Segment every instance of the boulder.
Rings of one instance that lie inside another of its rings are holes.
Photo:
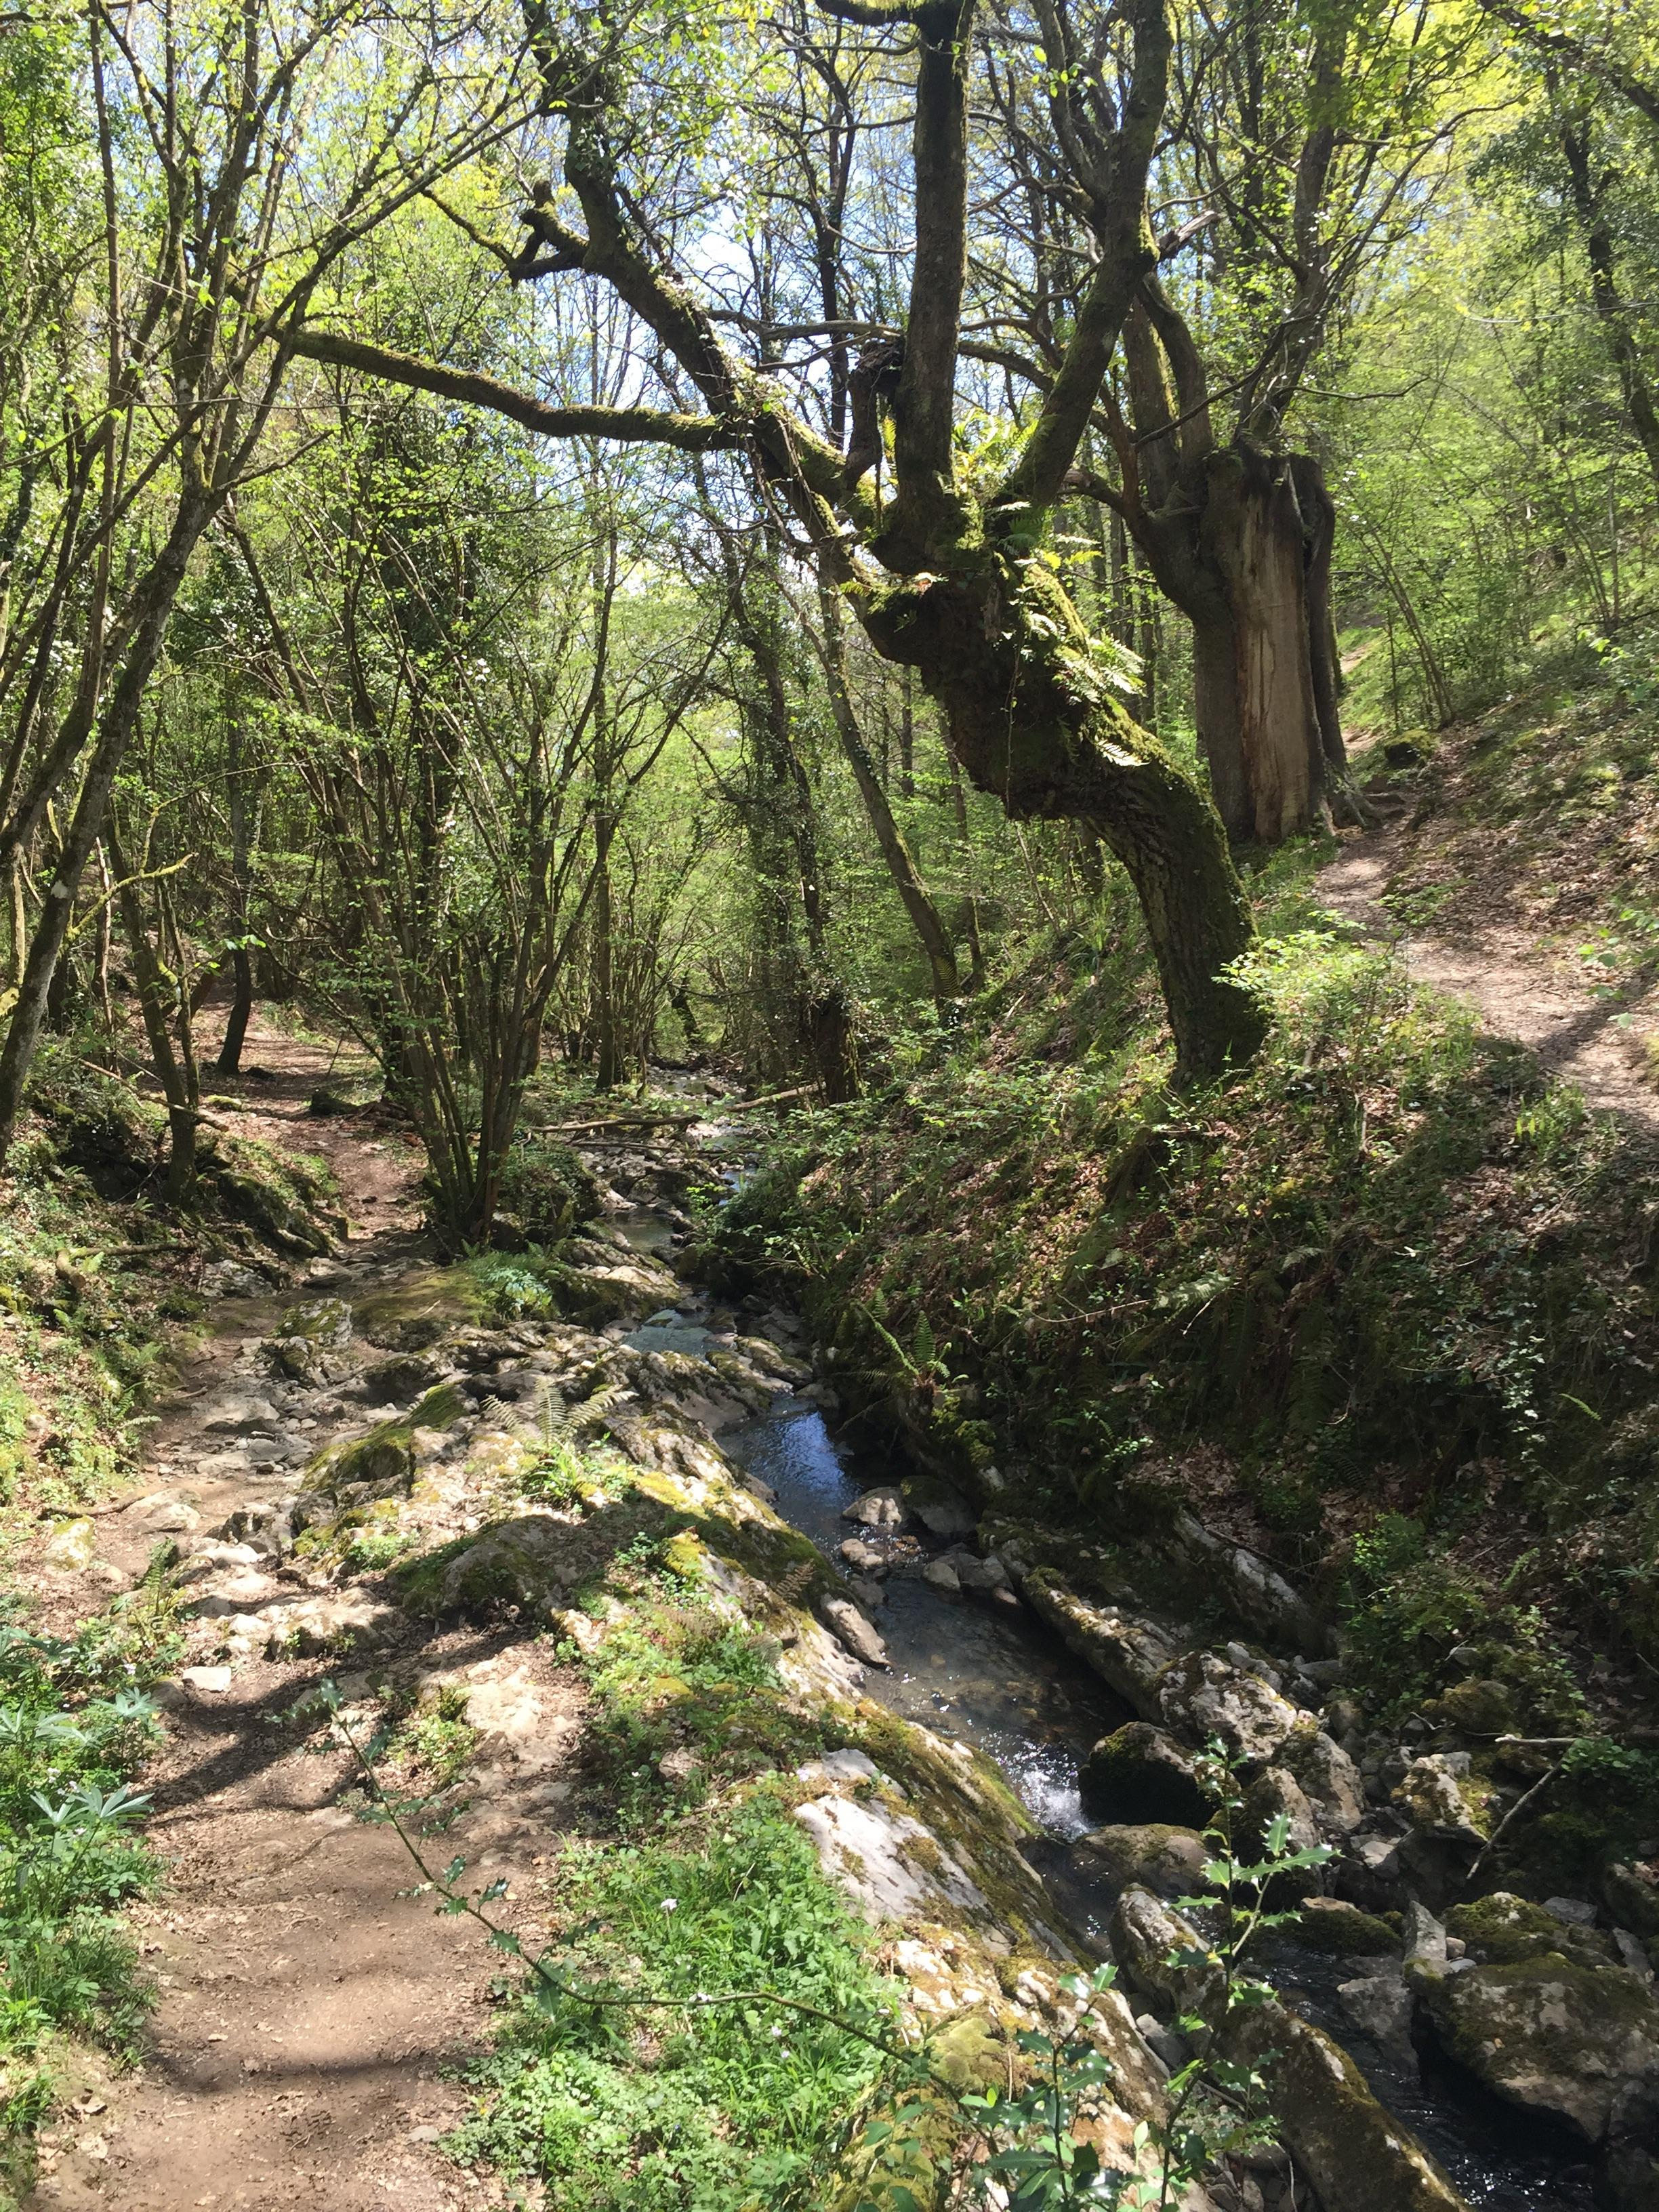
[[[1602,1900],[1613,1921],[1644,1939],[1659,1936],[1659,1863],[1641,1861],[1634,1863],[1613,1862],[1603,1869],[1599,1881]]]
[[[393,1640],[401,1624],[398,1610],[356,1590],[307,1599],[286,1610],[270,1629],[266,1654],[274,1660],[298,1656],[337,1655],[354,1650],[375,1648]]]
[[[957,1571],[961,1587],[965,1593],[983,1596],[992,1596],[1010,1588],[1008,1573],[1000,1559],[994,1553],[981,1559],[969,1553],[959,1551],[951,1555],[951,1562]]]
[[[1593,2145],[1607,2138],[1614,2107],[1628,2087],[1659,2069],[1659,2012],[1650,1986],[1622,1967],[1603,1963],[1591,1966],[1557,1950],[1502,1963],[1409,1964],[1408,1978],[1444,2050],[1490,2089],[1525,2110],[1565,2123]]]
[[[61,1522],[47,1540],[41,1554],[42,1563],[50,1569],[67,1572],[80,1571],[90,1567],[96,1555],[96,1536],[91,1520],[81,1518]],[[147,1524],[154,1528],[159,1524],[152,1518]]]
[[[890,1665],[884,1639],[851,1597],[829,1594],[820,1598],[817,1607],[819,1618],[852,1656],[864,1664],[884,1670]]]
[[[1126,1613],[1114,1604],[1083,1599],[1051,1571],[1038,1568],[1026,1577],[1023,1595],[1034,1609],[1058,1632],[1071,1650],[1098,1674],[1146,1720],[1158,1723],[1165,1717],[1158,1694],[1161,1678],[1177,1654],[1172,1632],[1157,1621]]]
[[[1422,1755],[1411,1761],[1391,1797],[1420,1835],[1437,1840],[1468,1844],[1478,1849],[1486,1837],[1483,1793],[1470,1781],[1468,1753],[1439,1753]]]
[[[901,1486],[902,1495],[910,1511],[933,1537],[951,1542],[971,1534],[978,1521],[975,1510],[958,1492],[929,1476],[921,1475],[907,1478]]]
[[[1254,1672],[1234,1665],[1216,1652],[1191,1652],[1168,1670],[1158,1685],[1159,1718],[1199,1741],[1218,1736],[1234,1757],[1249,1765],[1267,1765],[1304,1720],[1299,1709]]]
[[[1292,1733],[1280,1750],[1279,1762],[1294,1778],[1310,1802],[1324,1839],[1334,1844],[1354,1832],[1365,1819],[1366,1803],[1359,1770],[1352,1759],[1324,1730],[1303,1728]]]
[[[1208,1947],[1188,1921],[1144,1887],[1130,1887],[1117,1899],[1109,1927],[1112,1954],[1133,1984],[1173,2014],[1196,2012],[1210,2016],[1221,1986],[1220,1972]]]
[[[1270,1823],[1282,1816],[1286,1824],[1285,1850],[1291,1853],[1319,1849],[1323,1838],[1311,1804],[1295,1777],[1285,1767],[1274,1765],[1264,1769],[1247,1790],[1240,1814],[1240,1833],[1255,1856],[1265,1851],[1265,1840]],[[1285,1886],[1299,1895],[1313,1893],[1322,1887],[1322,1877],[1319,1868],[1310,1868],[1285,1877]]]
[[[1324,1648],[1328,1632],[1316,1613],[1282,1576],[1261,1558],[1206,1528],[1189,1511],[1178,1512],[1171,1533],[1176,1547],[1192,1565],[1202,1571],[1207,1589],[1219,1581],[1224,1599],[1231,1611],[1263,1637],[1304,1650]]]
[[[1348,1901],[1334,1897],[1318,1896],[1304,1899],[1296,1932],[1297,1940],[1308,1948],[1336,1957],[1386,1956],[1398,1953],[1400,1941],[1387,1923]]]
[[[837,1547],[837,1558],[854,1573],[871,1578],[883,1578],[890,1571],[890,1562],[886,1554],[876,1547],[860,1538],[848,1538]]]
[[[1279,2134],[1314,2188],[1325,2212],[1469,2212],[1466,2201],[1428,2153],[1374,2096],[1355,2064],[1330,2036],[1277,2000],[1235,2011],[1220,2037],[1226,2057],[1261,2073]]]
[[[896,1486],[887,1486],[874,1489],[862,1495],[842,1510],[842,1519],[868,1528],[897,1528],[902,1527],[909,1516],[907,1508]]]
[[[1195,1829],[1206,1822],[1214,1808],[1214,1798],[1200,1782],[1193,1756],[1168,1732],[1143,1722],[1131,1723],[1096,1743],[1085,1761],[1081,1778],[1085,1794],[1121,1821],[1170,1823]]]
[[[1158,1824],[1105,1826],[1082,1837],[1079,1846],[1102,1863],[1109,1881],[1120,1888],[1139,1887],[1168,1901],[1202,1890],[1205,1864],[1210,1855],[1200,1834],[1188,1827]]]
[[[1471,1903],[1454,1906],[1446,1915],[1445,1931],[1462,1943],[1468,1955],[1481,1965],[1512,1964],[1560,1954],[1591,1967],[1614,1960],[1615,1953],[1608,1936],[1581,1923],[1563,1923],[1546,1907],[1506,1892],[1496,1892]]]
[[[1393,1963],[1389,1967],[1338,1984],[1337,1999],[1346,2019],[1355,2032],[1367,2039],[1395,2064],[1409,2069],[1415,2066],[1416,2056],[1410,2035],[1414,2002],[1399,1964]]]
[[[955,1567],[945,1559],[927,1561],[921,1570],[921,1579],[928,1587],[944,1595],[954,1596],[961,1595],[961,1584]]]

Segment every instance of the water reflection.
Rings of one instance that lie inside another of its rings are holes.
[[[850,1473],[848,1455],[815,1412],[797,1412],[749,1423],[720,1440],[731,1458],[778,1491],[778,1510],[831,1557],[848,1534],[864,1534],[892,1560],[885,1603],[875,1615],[893,1667],[890,1674],[870,1674],[866,1692],[903,1717],[975,1744],[1000,1765],[1032,1814],[1054,1835],[1077,1836],[1094,1824],[1080,1799],[1079,1759],[1092,1743],[1131,1717],[1100,1681],[1048,1638],[1028,1615],[991,1610],[980,1601],[954,1598],[924,1583],[915,1571],[926,1553],[914,1540],[855,1529],[840,1517],[844,1506],[881,1478]]]

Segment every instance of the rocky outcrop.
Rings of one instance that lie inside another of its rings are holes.
[[[1096,1743],[1085,1762],[1080,1778],[1086,1796],[1122,1821],[1162,1823],[1201,1828],[1214,1808],[1214,1797],[1200,1779],[1193,1755],[1169,1732],[1143,1722],[1131,1723]]]
[[[1022,1590],[1026,1601],[1056,1630],[1071,1650],[1096,1672],[1145,1720],[1158,1723],[1165,1717],[1159,1689],[1164,1672],[1177,1656],[1179,1646],[1175,1632],[1165,1625],[1110,1604],[1081,1598],[1060,1577],[1044,1568],[1026,1575]]]
[[[1118,1887],[1140,1887],[1161,1898],[1173,1899],[1192,1894],[1202,1886],[1204,1865],[1210,1855],[1202,1837],[1189,1828],[1167,1825],[1104,1826],[1081,1838],[1080,1847],[1100,1863],[1108,1881]]]

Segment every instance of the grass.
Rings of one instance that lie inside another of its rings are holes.
[[[709,1834],[629,1849],[577,1845],[566,1850],[558,1870],[565,1963],[591,1984],[685,2001],[686,2010],[630,2014],[525,1998],[507,2023],[496,2050],[473,2071],[479,2102],[450,2145],[456,2155],[543,2181],[554,2212],[733,2212],[744,2204],[808,2204],[881,2063],[880,2056],[838,2026],[760,2005],[697,2006],[698,1993],[767,1990],[844,2017],[885,2023],[891,2000],[864,1955],[866,1935],[818,1869],[814,1851],[775,1797],[760,1791],[727,1809]]]
[[[1311,908],[1304,880],[1318,854],[1282,854],[1258,886],[1271,927],[1252,970],[1274,1015],[1270,1044],[1249,1071],[1206,1092],[1172,1097],[1151,1024],[1090,1053],[1042,1058],[1056,995],[1006,991],[985,1026],[878,1098],[805,1120],[729,1212],[715,1264],[786,1276],[837,1351],[838,1386],[876,1407],[896,1380],[931,1445],[963,1467],[1014,1470],[1008,1511],[1097,1533],[1148,1532],[1180,1502],[1310,1577],[1335,1610],[1376,1616],[1369,1692],[1382,1701],[1440,1687],[1459,1611],[1483,1611],[1527,1650],[1591,1620],[1601,1638],[1658,1653],[1659,1425],[1648,1408],[1659,1332],[1652,1269],[1653,1164],[1506,1042],[1483,1036],[1463,1010],[1413,989],[1397,964]],[[1357,1540],[1386,1513],[1408,1523],[1460,1595],[1429,1597],[1430,1568],[1366,1586],[1352,1573]],[[1559,1700],[1554,1668],[1519,1668],[1515,1692],[1536,1718]],[[1091,973],[1089,948],[1068,947],[1036,963]],[[1401,1609],[1419,1603],[1421,1632],[1401,1640]]]
[[[120,2061],[134,2057],[151,1996],[137,1972],[137,1951],[119,1910],[126,1900],[155,1887],[160,1869],[137,1832],[149,1802],[127,1780],[158,1739],[154,1707],[143,1686],[177,1663],[180,1645],[161,1559],[144,1583],[66,1642],[31,1636],[13,1618],[0,1623],[0,1948],[5,1990],[0,2021],[0,2203],[27,2190],[32,2173],[33,2132],[52,2106],[69,2063],[69,2038],[94,2041]]]

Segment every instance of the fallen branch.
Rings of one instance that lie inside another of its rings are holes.
[[[688,1126],[709,1118],[714,1108],[712,1104],[693,1111],[671,1110],[546,1125],[547,1133],[567,1134],[616,1129],[643,1131],[663,1126]],[[811,1084],[730,1104],[720,1103],[717,1110],[723,1115],[734,1115],[798,1099],[817,1092],[817,1085]]]

